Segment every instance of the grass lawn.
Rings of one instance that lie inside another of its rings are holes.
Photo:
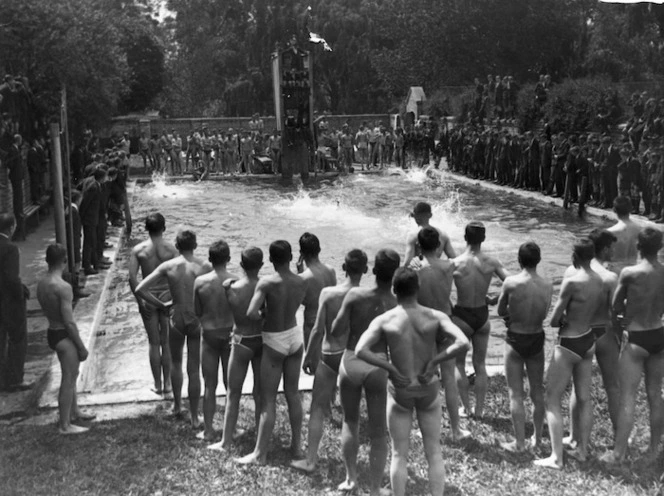
[[[187,423],[168,418],[166,404],[156,407],[154,415],[95,423],[89,433],[76,437],[60,437],[53,426],[17,425],[0,429],[0,495],[27,494],[159,494],[269,494],[282,496],[336,493],[336,487],[345,477],[340,451],[341,410],[335,408],[323,439],[318,473],[310,477],[288,468],[290,435],[284,398],[280,397],[277,423],[267,467],[240,467],[231,458],[251,452],[255,438],[253,427],[253,401],[245,397],[239,426],[251,428],[238,442],[230,456],[206,450],[203,442],[196,439]],[[447,420],[445,415],[442,436],[447,472],[446,495],[462,495],[654,495],[661,491],[658,481],[664,467],[662,454],[655,465],[647,466],[639,461],[638,449],[646,449],[649,433],[643,390],[640,395],[637,413],[637,435],[629,464],[608,470],[593,459],[583,464],[569,458],[562,472],[536,468],[531,465],[533,454],[511,455],[500,450],[496,443],[512,433],[504,377],[491,378],[486,411],[491,418],[484,421],[467,421],[475,439],[454,445],[445,440]],[[604,394],[595,373],[595,423],[593,433],[593,455],[601,454],[612,441]],[[428,494],[427,471],[419,432],[413,432],[411,447],[408,494]],[[367,491],[368,445],[365,420],[361,427],[360,470],[360,488]],[[307,410],[311,395],[305,393],[304,399]],[[545,438],[545,454],[549,453],[549,440]],[[220,413],[216,419],[219,429],[222,419]],[[386,466],[385,485],[389,482]]]

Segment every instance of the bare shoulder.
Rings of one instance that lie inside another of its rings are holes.
[[[563,277],[568,278],[576,274],[577,270],[573,265],[569,265],[571,266],[568,266],[564,273]]]
[[[73,298],[73,290],[70,284],[69,284],[63,280],[55,282],[50,289],[61,298],[66,297]]]
[[[132,249],[131,254],[135,256],[142,254],[149,245],[150,241],[146,240],[139,243],[135,246]]]

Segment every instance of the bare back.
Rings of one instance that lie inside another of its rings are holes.
[[[196,312],[203,329],[215,330],[233,327],[234,323],[233,316],[227,298],[226,291],[223,286],[223,282],[228,279],[235,278],[224,269],[223,271],[213,271],[202,275],[196,278],[194,287]]]
[[[543,332],[543,322],[547,315],[550,306],[553,290],[553,284],[537,274],[532,274],[524,271],[516,275],[507,277],[503,285],[503,292],[508,298],[507,305],[510,322],[509,331],[524,334]]]
[[[591,269],[587,270],[581,270],[564,281],[561,290],[561,297],[558,304],[564,305],[565,317],[564,324],[560,328],[560,335],[570,337],[584,335],[592,325],[592,321],[606,296],[606,290],[600,276]]]
[[[662,315],[664,311],[664,267],[657,261],[651,262],[643,259],[639,264],[622,270],[619,280],[619,294],[624,292],[624,296],[626,300],[625,319],[627,326],[627,330],[649,330],[656,329],[662,326]]]
[[[623,268],[627,266],[636,264],[638,257],[637,243],[638,235],[642,228],[630,219],[625,220],[619,220],[615,225],[608,229],[618,240],[612,244],[613,252],[612,257],[613,265],[618,272]]]
[[[284,273],[278,273],[264,278],[259,281],[256,289],[264,292],[266,305],[265,310],[265,320],[263,332],[279,332],[293,328],[297,325],[296,318],[296,311],[302,303],[305,296],[307,283],[301,277],[289,271]]]
[[[336,285],[336,276],[333,268],[322,263],[318,263],[307,268],[300,276],[307,283],[306,287],[306,291],[303,303],[304,307],[304,319],[306,324],[313,325],[317,313],[320,295],[323,288]]]
[[[616,288],[618,280],[618,276],[613,272],[604,267],[600,261],[595,258],[591,263],[591,268],[601,277],[604,288],[604,295],[601,300],[600,304],[591,320],[591,325],[606,325],[612,323],[612,308],[611,310],[612,297]],[[564,277],[569,277],[578,272],[578,269],[571,265],[566,271]]]
[[[354,350],[361,336],[366,330],[373,319],[391,309],[397,305],[396,298],[391,292],[379,291],[378,288],[354,288],[345,296],[351,301],[349,317],[349,331],[346,349]],[[383,344],[381,351],[385,351],[385,344]]]
[[[194,311],[194,284],[197,277],[212,270],[211,265],[199,258],[193,256],[188,259],[181,255],[176,258],[166,262],[158,268],[163,271],[166,277],[173,301],[174,306],[177,306],[187,310]]]
[[[247,311],[259,279],[251,280],[246,277],[244,277],[236,281],[226,281],[225,284],[228,303],[234,318],[234,332],[243,336],[255,336],[261,333],[263,325],[262,321],[249,319],[247,316]]]
[[[63,299],[67,301],[67,294],[71,303],[73,296],[73,291],[70,285],[61,278],[50,274],[39,281],[37,288],[37,298],[51,329],[65,329],[65,317],[62,312]]]
[[[338,351],[345,348],[347,336],[336,337],[331,334],[332,325],[341,307],[345,297],[352,287],[350,284],[342,284],[337,286],[325,288],[321,291],[320,304],[322,308],[324,305],[325,323],[325,332],[322,343],[322,352],[328,352]]]
[[[143,279],[144,279],[160,266],[162,263],[172,259],[178,256],[178,251],[172,244],[165,242],[162,238],[157,242],[152,238],[137,244],[132,250],[129,269],[130,275],[130,279],[135,278],[139,268]],[[162,289],[166,289],[168,283],[164,283],[153,288],[157,290]]]
[[[418,275],[420,288],[418,295],[418,303],[426,307],[432,308],[441,311],[447,315],[451,315],[451,305],[450,296],[452,288],[454,268],[455,268],[452,262],[448,260],[434,259],[430,257],[425,257],[422,266],[418,271]]]
[[[486,298],[491,281],[494,273],[503,274],[501,262],[481,252],[475,253],[468,250],[453,260],[455,266],[454,275],[454,280],[457,290],[457,305],[462,307],[473,308],[481,307],[486,305]]]

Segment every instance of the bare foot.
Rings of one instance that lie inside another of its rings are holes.
[[[378,494],[380,496],[391,496],[392,494],[392,492],[390,488],[385,487],[379,489]]]
[[[84,433],[90,430],[89,429],[89,428],[70,424],[70,425],[65,428],[60,427],[58,432],[62,435],[71,435]]]
[[[216,437],[216,432],[212,431],[213,432],[208,432],[204,430],[195,435],[197,439],[202,440],[206,442],[210,442],[214,440]]]
[[[587,461],[587,453],[582,452],[581,450],[577,448],[577,449],[566,450],[566,453],[571,457],[575,459],[580,462],[584,462]]]
[[[247,431],[244,429],[239,429],[238,427],[232,437],[233,441],[235,441],[239,439],[247,434]]]
[[[523,446],[518,446],[516,440],[511,442],[506,442],[500,443],[500,446],[503,450],[514,453],[522,453],[526,451],[526,449],[525,445]]]
[[[551,457],[536,460],[532,463],[535,465],[541,467],[559,470],[562,470],[562,462],[560,465],[553,456],[549,456]]]
[[[191,421],[191,425],[193,430],[199,430],[202,426],[203,428],[203,424],[197,414],[196,416],[192,416]]]
[[[605,453],[599,459],[599,461],[603,463],[612,465],[619,464],[621,461],[615,455],[613,451],[608,451]]]
[[[564,447],[567,448],[575,449],[577,446],[577,441],[573,439],[572,435],[564,437],[562,442]]]
[[[155,387],[157,386],[150,388],[151,392],[155,393],[156,395],[160,395],[160,397],[163,393],[163,390],[159,387]]]
[[[290,464],[291,467],[297,470],[302,471],[309,474],[314,472],[316,468],[316,464],[312,463],[305,459],[301,460],[293,461]]]
[[[216,442],[218,443],[210,444],[207,448],[207,449],[215,451],[223,452],[225,453],[229,451],[229,447],[225,447],[222,442]]]
[[[236,458],[234,462],[245,465],[253,464],[258,465],[265,465],[265,460],[261,460],[254,452],[250,454],[240,458]]]
[[[338,485],[337,489],[340,491],[345,492],[354,492],[357,488],[357,483],[358,482],[354,481],[345,480],[345,481]]]
[[[453,431],[451,437],[453,442],[458,442],[471,437],[472,436],[470,431],[468,430],[463,429],[459,428],[457,432]]]
[[[534,433],[533,435],[529,440],[529,441],[531,448],[536,449],[540,449],[542,445],[541,438],[538,440]]]
[[[466,407],[461,406],[459,409],[459,417],[462,418],[468,418],[469,416],[467,410],[464,408]]]

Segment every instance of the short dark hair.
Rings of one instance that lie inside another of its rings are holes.
[[[8,232],[16,225],[16,221],[15,216],[11,213],[2,213],[0,216],[0,232],[4,233]]]
[[[82,197],[82,193],[79,190],[72,188],[71,193],[71,201],[73,202],[77,202]]]
[[[419,289],[419,281],[417,273],[412,269],[406,267],[397,268],[393,278],[393,290],[397,297],[408,297],[416,295]]]
[[[400,265],[400,257],[398,253],[391,249],[380,249],[375,256],[374,269],[374,273],[377,280],[384,282],[389,282],[392,280],[394,273]]]
[[[270,258],[273,264],[285,264],[289,263],[292,259],[292,250],[291,246],[289,242],[285,240],[278,240],[271,243],[269,248],[269,252]]]
[[[230,249],[227,243],[223,239],[215,242],[210,246],[209,251],[209,262],[214,266],[221,265],[227,263],[230,259]]]
[[[103,167],[99,166],[94,170],[93,176],[96,181],[102,179],[107,176],[107,172]]]
[[[630,214],[633,208],[631,201],[631,199],[625,196],[619,196],[614,199],[613,204],[613,208],[617,215],[624,216]]]
[[[353,249],[346,254],[344,262],[345,264],[345,271],[349,274],[360,274],[364,273],[367,267],[368,259],[367,254],[363,251],[359,249]]]
[[[118,172],[118,170],[115,166],[111,166],[108,171],[108,177],[117,176]],[[117,163],[119,163],[119,160],[117,160]]]
[[[65,262],[67,255],[67,251],[63,244],[55,243],[48,246],[46,250],[46,261],[49,267],[52,267],[61,263]]]
[[[541,252],[540,248],[536,243],[532,241],[528,241],[520,246],[518,252],[518,260],[520,265],[524,268],[535,268],[540,263],[541,259]]]
[[[155,212],[148,215],[145,220],[145,227],[149,234],[159,234],[165,232],[165,219],[163,215],[159,212]]]
[[[486,238],[486,229],[483,223],[475,221],[473,221],[466,225],[465,232],[465,239],[468,244],[478,244],[483,242]]]
[[[428,252],[435,251],[440,245],[440,237],[439,233],[435,227],[427,226],[419,231],[418,236],[418,242],[423,252]]]
[[[650,227],[647,227],[641,231],[638,235],[637,247],[642,256],[655,256],[662,247],[662,234],[660,231]]]
[[[306,232],[300,237],[299,241],[300,251],[303,256],[317,256],[321,251],[319,239],[315,235],[308,232]]]
[[[604,249],[611,246],[615,242],[617,241],[617,237],[612,233],[607,230],[603,229],[596,228],[588,234],[588,238],[593,242],[595,249],[595,253],[598,254]]]
[[[573,254],[577,257],[578,261],[583,262],[590,262],[595,256],[595,246],[593,242],[588,238],[583,238],[575,243],[573,246]]]
[[[179,252],[189,251],[193,251],[197,246],[197,242],[196,235],[193,231],[189,230],[183,230],[178,232],[175,245]]]
[[[242,251],[241,260],[242,266],[246,271],[257,270],[262,266],[263,260],[263,253],[261,249],[257,247],[250,247]]]

